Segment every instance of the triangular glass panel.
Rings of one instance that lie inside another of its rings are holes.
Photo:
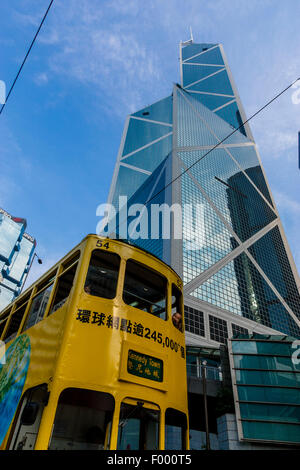
[[[142,120],[131,118],[129,122],[127,133],[122,156],[124,156],[148,144],[157,139],[166,135],[173,131],[170,127]]]
[[[300,320],[300,296],[286,251],[278,226],[276,227],[269,232],[253,244],[249,249],[249,251],[266,275],[290,308]]]
[[[195,93],[188,91],[188,92],[190,96],[198,101],[208,108],[213,111],[215,109],[233,100],[235,98],[232,96],[222,96],[210,94],[202,93]]]
[[[211,131],[220,141],[224,141],[224,145],[229,144],[246,143],[251,142],[239,131],[237,131],[232,134],[234,130],[232,126],[202,104],[187,92],[183,92],[188,102],[191,106],[194,111],[200,118],[204,119],[208,127]]]
[[[216,47],[212,49],[208,47],[207,51],[198,56],[194,57],[190,56],[188,57],[192,57],[186,62],[205,64],[221,65],[225,64],[224,63],[222,55],[219,47]]]
[[[228,148],[228,150],[253,182],[270,203],[273,207],[273,205],[267,185],[259,162],[256,150],[254,146],[246,146]]]
[[[130,242],[148,251],[168,263],[170,263],[170,255],[171,243],[170,236],[167,240],[162,238],[162,228],[158,220],[158,236],[152,236],[152,224],[157,223],[152,217],[151,209],[153,204],[160,205],[168,202],[171,196],[169,188],[164,189],[170,181],[171,169],[171,153],[143,183],[136,191],[128,201],[128,209],[136,204],[144,205],[143,222],[143,230],[138,226],[136,231],[141,233],[138,237],[134,236],[131,231],[132,225],[136,219],[136,215],[132,216],[128,215],[121,228],[123,231],[125,222],[127,226],[127,237]]]
[[[186,173],[181,176],[182,186],[182,194],[183,222],[182,226],[183,232],[183,282],[186,284],[209,268],[237,247],[237,242],[230,232],[204,197],[190,177]]]
[[[235,314],[246,318],[289,335],[299,337],[300,331],[298,327],[285,308],[245,253],[243,253],[236,258],[221,269],[190,294],[192,296]]]
[[[213,146],[217,144],[218,142],[217,138],[211,133],[208,127],[204,121],[195,111],[189,104],[179,91],[177,94],[178,100],[178,127],[177,142],[179,147],[192,146],[205,146],[209,145]]]
[[[205,44],[207,43],[198,44],[192,43],[188,45],[183,47],[182,48],[182,59],[185,60],[200,53],[210,49],[216,45],[217,44]]]
[[[188,90],[200,91],[207,92],[225,94],[232,95],[234,94],[226,70],[223,70],[218,73],[195,84],[191,86]]]
[[[172,150],[172,135],[167,137],[166,137],[144,149],[135,153],[130,156],[123,159],[122,162],[147,170],[152,172]]]
[[[183,86],[185,87],[191,84],[216,72],[222,68],[222,66],[208,66],[183,64]]]
[[[199,183],[238,236],[243,241],[248,239],[276,218],[276,216],[258,192],[249,181],[225,150],[221,148],[217,148],[211,151],[199,151],[179,152],[178,155],[188,168],[196,162],[197,162],[189,171]]]
[[[217,115],[227,122],[233,127],[237,129],[238,128],[242,125],[242,121],[240,116],[238,107],[236,101],[232,103],[231,103],[216,111],[215,111]],[[245,136],[245,131],[243,125],[240,129],[240,133],[241,131]]]
[[[116,185],[113,199],[112,203],[117,213],[119,209],[119,196],[125,196],[129,199],[134,193],[148,177],[149,175],[124,166],[120,165],[118,175],[118,184]]]
[[[169,124],[172,124],[173,101],[172,96],[170,96],[157,102],[150,106],[146,107],[139,111],[131,115],[141,118],[152,120]]]

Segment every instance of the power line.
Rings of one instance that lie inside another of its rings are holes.
[[[296,83],[300,78],[298,78],[295,80],[283,90],[280,92],[257,111],[249,118],[245,121],[237,128],[235,129],[222,140],[219,142],[211,149],[205,154],[197,160],[191,165],[187,168],[179,175],[172,180],[163,188],[157,193],[149,199],[146,203],[147,204],[156,197],[163,191],[171,185],[177,180],[181,177],[204,158],[215,149],[240,129],[247,123],[256,116],[268,106],[278,98]]]
[[[24,59],[13,82],[6,97],[5,103],[2,106],[0,110],[0,114],[1,114],[14,87],[16,83],[24,65],[27,59],[36,39],[47,16],[50,9],[54,1],[55,0],[51,0],[46,12],[33,39],[28,50]]]
[[[261,112],[277,99],[296,83],[300,78],[300,77],[289,84],[289,85],[276,95],[263,106],[256,111],[252,116],[243,122],[239,127],[235,129],[222,140],[219,142],[206,153],[187,168],[179,175],[172,180],[167,184],[143,204],[146,206],[161,193],[170,186],[176,181],[180,178],[209,154],[218,147],[225,141],[240,129],[247,123]],[[119,223],[116,228],[120,228],[120,223]]]

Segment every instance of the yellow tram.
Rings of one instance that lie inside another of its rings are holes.
[[[5,309],[0,315],[0,449],[74,450],[97,449],[143,450],[188,448],[188,422],[187,391],[182,289],[182,281],[172,269],[154,256],[125,242],[89,235],[84,240]]]

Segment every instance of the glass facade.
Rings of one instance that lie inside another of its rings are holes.
[[[4,210],[0,208],[0,271],[1,275],[0,288],[0,310],[4,309],[21,291],[25,278],[25,276],[28,271],[35,247],[36,243],[34,239],[25,232],[27,220],[13,217]]]
[[[243,123],[246,118],[221,44],[197,44],[191,41],[180,46],[181,85],[175,85],[171,95],[129,116],[124,131],[109,198],[117,212],[117,236],[127,239],[157,256],[172,266],[183,278],[185,293],[199,303],[199,308],[185,308],[186,331],[212,342],[226,343],[229,334],[228,321],[232,324],[232,333],[251,332],[258,326],[260,332],[280,332],[300,338],[300,297],[296,279],[297,274],[280,223],[249,125]],[[163,230],[162,217],[158,229],[152,218],[152,205],[162,206],[177,204],[182,208],[180,223],[182,234],[181,240],[174,239],[174,215],[168,237]],[[135,206],[135,212],[120,213],[119,196],[127,196],[128,208]],[[220,308],[223,314],[218,317]]]
[[[236,406],[237,417],[240,418],[240,439],[300,444],[300,365],[297,360],[293,360],[295,353],[295,338],[282,336],[255,336],[241,335],[231,340],[232,378],[237,397]]]

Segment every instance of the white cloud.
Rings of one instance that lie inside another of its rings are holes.
[[[153,88],[153,84],[158,84],[161,77],[161,64],[159,58],[159,51],[154,51],[146,46],[139,30],[135,30],[128,21],[128,14],[136,15],[137,9],[141,10],[140,3],[133,1],[125,4],[118,10],[115,2],[109,4],[95,0],[91,1],[83,0],[79,3],[71,0],[67,3],[58,3],[52,12],[52,21],[48,20],[47,25],[39,36],[39,42],[51,48],[47,50],[47,69],[35,76],[35,80],[38,84],[45,83],[50,76],[59,76],[65,79],[79,81],[84,86],[90,87],[96,95],[101,98],[101,106],[107,107],[109,103],[116,113],[123,117],[127,114],[145,105],[145,98]]]
[[[39,84],[37,85],[42,85],[47,84],[49,80],[48,75],[44,72],[37,74],[34,78],[35,83]]]
[[[278,206],[279,210],[283,209],[281,210],[287,211],[291,213],[295,216],[300,214],[300,202],[291,198],[290,196],[286,194],[275,190],[274,192],[273,190],[273,195],[276,203]]]

